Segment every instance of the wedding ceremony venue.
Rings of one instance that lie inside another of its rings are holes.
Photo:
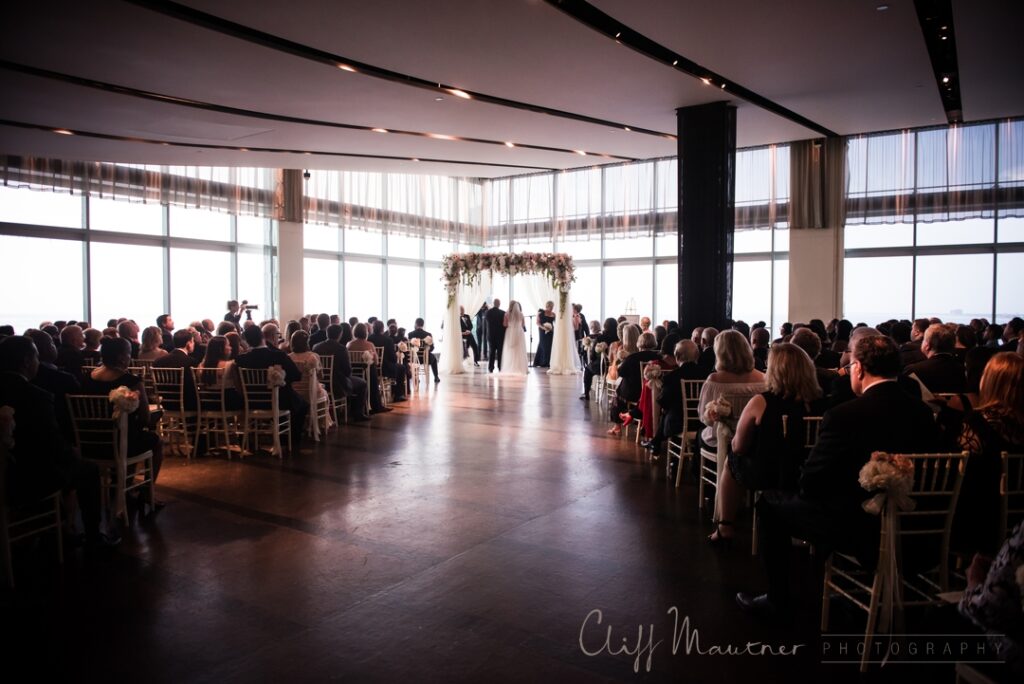
[[[1024,61],[1024,4],[1016,0],[422,0],[94,0],[5,3],[0,38],[0,607],[3,681],[106,682],[938,682],[986,684],[1024,681]]]

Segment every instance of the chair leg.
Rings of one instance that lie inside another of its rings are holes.
[[[758,513],[756,508],[758,497],[756,491],[754,494],[754,503],[752,517],[752,534],[751,555],[754,556],[758,555]]]
[[[821,624],[820,628],[823,633],[828,629],[830,605],[830,596],[829,587],[831,579],[832,569],[832,561],[831,558],[824,564],[823,581],[823,592],[821,618]]]
[[[864,640],[864,649],[859,672],[863,673],[867,671],[868,661],[870,657],[870,645],[874,635],[879,609],[879,601],[881,590],[882,578],[876,571],[872,587],[871,596],[869,605],[868,616]]]
[[[683,471],[688,459],[684,448],[681,447],[675,480],[675,489],[680,489],[682,482]]]
[[[62,530],[61,507],[61,494],[58,493],[55,497],[54,522],[56,531],[57,553],[60,565],[64,563],[63,544],[62,538],[63,534]]]

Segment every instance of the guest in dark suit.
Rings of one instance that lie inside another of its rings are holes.
[[[62,370],[77,378],[81,378],[81,370],[85,362],[82,350],[85,345],[85,337],[83,329],[77,325],[68,325],[60,331],[60,346],[58,350],[55,365]]]
[[[956,339],[955,331],[943,324],[932,324],[926,332],[920,349],[927,359],[906,367],[903,371],[905,375],[915,374],[932,393],[961,393],[964,389],[966,376],[964,365],[954,354]]]
[[[161,328],[161,333],[163,341],[162,345],[165,351],[171,352],[174,348],[173,341],[174,323],[170,314],[162,314],[156,318],[157,327]],[[133,359],[137,355],[133,353]]]
[[[595,350],[596,344],[603,343],[609,347],[613,342],[618,342],[617,323],[614,318],[607,318],[604,322],[604,327],[598,335],[590,335],[592,342],[588,362],[584,369],[584,391],[580,399],[589,401],[592,381],[595,376],[601,378],[601,358],[607,354],[607,350],[602,354]]]
[[[127,320],[123,320],[116,325],[116,332],[118,336],[129,341],[131,346],[131,359],[138,359],[141,346],[138,338],[140,330],[134,321]],[[169,348],[164,351],[171,351]]]
[[[25,335],[32,339],[38,351],[39,362],[37,371],[31,383],[51,394],[56,418],[65,439],[72,441],[75,437],[65,396],[79,392],[81,385],[81,373],[74,375],[58,369],[54,362],[58,355],[51,336],[41,330],[28,330]]]
[[[317,331],[311,334],[309,341],[311,349],[327,339],[327,329],[331,324],[329,315],[325,313],[322,313],[317,316]]]
[[[368,336],[368,341],[376,347],[383,347],[381,368],[383,375],[395,381],[393,401],[397,402],[406,400],[406,391],[408,378],[404,364],[399,364],[397,358],[396,345],[390,336],[385,333],[385,326],[383,321],[377,320],[372,324],[372,334]]]
[[[327,326],[326,333],[326,340],[316,345],[313,349],[315,353],[325,356],[333,356],[332,373],[332,388],[336,396],[345,396],[352,399],[352,408],[353,420],[362,421],[371,419],[365,410],[366,403],[367,383],[361,378],[352,377],[352,370],[347,348],[340,341],[342,334],[342,325],[331,325]]]
[[[681,340],[674,347],[674,357],[678,366],[663,377],[661,395],[657,398],[662,411],[662,420],[653,438],[643,446],[657,454],[665,440],[680,433],[683,428],[683,407],[682,380],[703,380],[707,377],[696,363],[699,356],[698,346],[690,340]]]
[[[30,504],[58,489],[73,488],[77,494],[88,545],[92,547],[114,545],[120,540],[100,534],[100,491],[99,472],[96,464],[77,457],[64,437],[56,419],[52,395],[33,384],[39,364],[38,353],[31,337],[11,336],[0,341],[0,406],[10,406],[14,411],[14,445],[11,450],[12,460],[7,466],[7,493],[9,504],[15,507]]]
[[[473,352],[474,367],[479,365],[480,349],[473,335],[473,324],[472,319],[465,311],[464,307],[460,306],[460,322],[462,339],[465,347]]]
[[[191,369],[198,365],[193,356],[195,343],[195,337],[190,329],[182,329],[175,332],[172,338],[173,349],[170,353],[155,360],[152,365],[155,368],[183,368],[183,394],[184,410],[189,411],[195,410],[198,403],[194,379]],[[165,404],[169,410],[177,410],[178,406],[170,405]]]
[[[434,344],[427,346],[425,342],[421,342],[424,346],[426,355],[427,355],[430,368],[434,376],[435,383],[439,383],[440,379],[438,374],[437,357],[433,352]],[[415,320],[415,329],[407,334],[410,340],[415,339],[419,339],[423,341],[428,337],[433,338],[431,334],[423,329],[424,321],[421,317]]]
[[[817,363],[818,356],[822,351],[822,340],[810,328],[800,328],[793,333],[790,341],[805,351],[815,364],[815,375],[823,397],[828,397],[832,390],[832,385],[838,376],[837,372]],[[830,350],[830,353],[834,353],[838,359],[840,355]],[[851,391],[849,398],[854,398]]]
[[[906,453],[935,451],[940,437],[931,410],[922,402],[905,393],[895,381],[900,371],[900,352],[893,340],[880,336],[860,336],[853,341],[853,360],[850,375],[856,399],[827,411],[822,422],[817,443],[802,468],[798,495],[780,499],[762,498],[758,505],[760,546],[769,584],[768,593],[758,596],[746,593],[737,593],[736,600],[743,610],[768,615],[790,609],[789,566],[792,538],[807,540],[816,546],[822,559],[835,550],[854,554],[865,567],[872,567],[877,560],[879,518],[866,513],[860,504],[872,495],[858,483],[859,472],[873,452]]]
[[[262,329],[256,326],[245,328],[244,337],[251,350],[237,357],[236,364],[239,368],[260,369],[267,369],[273,366],[279,366],[285,371],[285,386],[280,388],[279,398],[281,408],[291,411],[291,423],[295,428],[294,438],[298,441],[301,437],[310,405],[293,390],[292,384],[302,379],[302,374],[289,356],[282,351],[267,347],[265,340],[269,335],[275,338],[279,335],[279,330],[275,324],[266,324]]]
[[[717,363],[714,347],[714,341],[720,331],[713,327],[706,327],[702,329],[700,340],[701,353],[698,362],[698,364],[707,376],[714,372]]]
[[[770,332],[765,328],[754,328],[750,334],[750,340],[755,363],[755,369],[764,373],[767,368],[767,362],[770,340]]]
[[[501,366],[501,355],[504,342],[505,331],[504,322],[505,312],[500,307],[500,300],[495,298],[491,309],[486,312],[485,318],[489,349],[488,362],[488,372],[493,372],[496,364],[500,372]]]

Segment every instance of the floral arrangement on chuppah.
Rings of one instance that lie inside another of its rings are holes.
[[[470,285],[479,280],[484,272],[504,274],[512,276],[519,274],[540,275],[547,277],[553,287],[559,292],[560,304],[560,312],[564,315],[568,301],[568,294],[572,284],[575,280],[573,257],[565,253],[469,253],[445,255],[443,262],[443,277],[448,293],[450,307],[455,303],[457,287],[462,283]]]

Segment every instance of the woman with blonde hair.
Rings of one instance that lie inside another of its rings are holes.
[[[959,440],[959,447],[970,453],[965,469],[953,525],[951,548],[966,555],[976,552],[991,555],[998,550],[1003,540],[999,538],[1000,516],[999,482],[1001,475],[1001,452],[1016,454],[1024,452],[1024,358],[1013,352],[1001,352],[994,355],[986,365],[980,381],[978,407],[965,417]]]
[[[732,521],[742,500],[743,489],[796,492],[800,466],[806,458],[804,417],[822,415],[824,404],[813,362],[803,349],[791,343],[780,343],[771,347],[767,360],[766,384],[767,390],[751,398],[742,412],[732,441],[728,464],[719,481],[718,492],[721,514],[716,532],[708,538],[711,545],[720,545],[732,537]]]
[[[160,346],[163,344],[161,328],[155,326],[151,326],[144,329],[142,333],[141,347],[138,356],[139,361],[150,361],[158,359],[169,353]]]

